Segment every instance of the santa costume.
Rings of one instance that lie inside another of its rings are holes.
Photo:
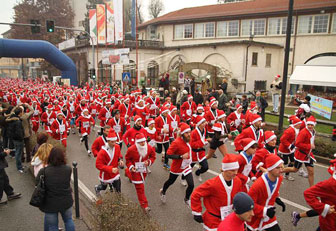
[[[93,126],[95,121],[89,113],[89,109],[85,108],[82,113],[82,115],[77,118],[76,123],[76,125],[79,129],[79,124],[81,124],[80,130],[81,136],[80,143],[84,142],[84,143],[89,156],[91,154],[91,150],[89,149],[88,142],[88,137],[90,134],[91,130],[91,126]]]
[[[122,149],[122,134],[124,133],[126,125],[125,119],[124,118],[120,116],[120,114],[119,110],[115,110],[114,113],[115,114],[112,118],[111,117],[107,123],[114,131],[117,135],[117,143]]]
[[[170,112],[168,116],[168,122],[172,130],[169,130],[172,132],[169,135],[170,140],[173,140],[177,138],[177,133],[181,120],[180,122],[180,117],[177,113],[177,108],[175,106],[171,106]]]
[[[111,100],[107,100],[105,101],[106,105],[107,106],[105,106],[101,109],[99,113],[98,118],[100,121],[101,133],[102,135],[103,128],[111,117],[112,113],[111,104]]]
[[[181,115],[182,121],[183,119],[186,123],[190,123],[190,121],[192,117],[192,115],[196,109],[197,108],[195,102],[193,101],[193,97],[192,95],[188,95],[188,100],[182,104],[180,109]]]
[[[120,112],[121,117],[125,119],[126,125],[126,129],[127,131],[130,127],[130,117],[132,116],[133,112],[133,110],[131,104],[129,104],[129,100],[130,101],[128,97],[126,97],[123,103],[119,105],[118,109]]]
[[[37,100],[35,99],[31,102],[33,102],[32,106],[33,110],[33,114],[31,118],[32,125],[32,129],[35,134],[36,134],[39,128],[40,118],[41,114],[42,116],[42,111],[41,107],[37,104]]]
[[[218,103],[218,101],[214,100],[210,102],[210,110],[206,112],[204,117],[208,123],[207,126],[207,131],[210,137],[212,138],[214,134],[213,126],[216,122],[218,118],[218,112],[219,110],[217,109]]]
[[[50,127],[52,131],[52,137],[55,139],[60,141],[64,146],[65,148],[67,145],[67,137],[68,125],[66,121],[62,112],[60,111],[56,113],[56,118],[53,122]],[[62,115],[62,117],[61,119],[57,118],[57,117],[61,115]]]
[[[100,185],[95,186],[96,195],[100,195],[100,191],[106,189],[109,184],[111,190],[113,187],[117,192],[121,192],[121,186],[120,175],[118,167],[123,165],[122,160],[123,158],[121,154],[119,144],[114,144],[113,148],[109,144],[105,144],[99,152],[97,156],[96,163],[96,168],[100,171],[99,175]],[[107,137],[107,141],[117,141],[117,135],[111,129]]]
[[[43,114],[42,112],[41,120],[44,124],[44,128],[47,133],[51,136],[52,136],[51,124],[53,123],[56,118],[56,114],[53,110],[53,106],[52,105],[48,105],[47,109]]]
[[[141,133],[136,135],[135,139],[135,144],[130,147],[127,151],[125,158],[127,167],[131,173],[131,178],[132,182],[135,186],[139,202],[141,207],[147,212],[151,211],[148,206],[148,202],[145,193],[144,183],[147,175],[147,166],[151,166],[154,162],[156,158],[155,152],[153,148],[148,144],[147,145],[146,139],[144,134]]]
[[[146,132],[146,136],[148,144],[152,146],[154,149],[156,146],[157,134],[156,132],[155,123],[154,119],[150,118],[148,121],[148,127],[145,128]]]
[[[209,180],[197,187],[194,191],[191,196],[191,208],[193,216],[202,216],[203,224],[204,229],[210,231],[216,230],[221,221],[225,219],[229,215],[232,213],[232,205],[233,199],[236,194],[241,191],[241,182],[238,177],[234,177],[231,181],[227,182],[224,178],[223,174],[218,174],[220,175]],[[239,167],[236,154],[228,154],[223,158],[222,171],[237,170]],[[202,215],[202,200],[203,198],[203,203],[206,210]]]
[[[239,130],[237,131],[241,130],[242,125],[245,123],[245,118],[242,112],[238,112],[242,109],[242,105],[238,104],[236,106],[236,110],[234,112],[230,113],[228,117],[227,116],[227,121],[230,126],[230,131],[234,131]]]
[[[160,100],[157,96],[156,98],[156,92],[153,90],[151,90],[150,95],[146,101],[146,105],[149,105],[149,113],[151,118],[156,118],[157,115],[160,107]]]
[[[164,168],[169,169],[168,161],[167,152],[169,145],[169,133],[170,135],[173,131],[173,130],[171,126],[169,126],[168,116],[169,110],[168,108],[162,107],[160,116],[159,116],[155,119],[156,137],[156,145],[157,143],[156,153],[161,154],[164,146],[165,152],[163,157],[164,159]]]
[[[134,113],[134,115],[136,115],[140,117],[141,117],[142,121],[142,124],[145,128],[146,122],[146,120],[149,118],[148,109],[144,104],[144,102],[141,98],[138,103],[135,104],[135,107],[133,111]],[[139,104],[143,104],[142,106]]]

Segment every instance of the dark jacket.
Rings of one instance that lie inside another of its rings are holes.
[[[220,86],[221,89],[223,90],[224,94],[227,94],[227,85],[229,84],[225,83],[222,83]]]
[[[3,143],[0,139],[0,169],[3,169],[8,167],[8,163],[6,159],[4,158],[8,155],[4,152],[3,145]]]
[[[7,127],[7,133],[9,138],[11,138],[16,141],[23,141],[24,139],[24,130],[21,119],[17,116],[17,115],[13,114],[6,119]]]
[[[218,100],[218,108],[219,110],[223,110],[226,111],[227,107],[226,108],[226,104],[228,101],[226,94],[223,93],[222,95],[219,95]]]
[[[59,166],[48,166],[40,170],[35,180],[37,185],[41,174],[45,173],[46,197],[44,204],[39,208],[43,212],[54,213],[59,212],[63,212],[69,208],[73,205],[72,190],[70,186],[71,174],[72,170],[70,166],[64,165]]]
[[[196,105],[201,104],[203,104],[204,100],[203,95],[199,93],[195,93],[194,100],[196,104]]]

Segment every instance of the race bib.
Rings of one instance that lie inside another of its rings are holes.
[[[106,118],[107,119],[111,117],[111,113],[110,112],[106,112],[105,116]]]
[[[188,167],[188,165],[189,167],[192,162],[191,158],[187,159],[185,159],[183,160],[181,165],[181,169],[184,169]]]
[[[62,134],[65,130],[65,125],[63,124],[59,126],[59,130]]]
[[[151,104],[150,109],[151,110],[152,110],[156,109],[156,105],[155,104]]]
[[[114,131],[117,133],[119,133],[121,130],[121,126],[120,125],[117,125],[113,126]]]
[[[230,206],[224,206],[220,207],[221,219],[222,220],[223,220],[229,215],[233,212],[232,207],[232,205],[228,205]]]
[[[136,173],[137,172],[142,173],[146,173],[146,167],[144,163],[145,162],[135,162]]]
[[[169,125],[168,124],[164,124],[163,126],[163,130],[164,129],[169,131]]]
[[[250,172],[252,169],[252,164],[250,163],[246,165],[245,165],[244,169],[242,173],[243,175],[248,176]]]
[[[235,122],[235,126],[238,127],[240,125],[241,121],[240,119],[236,119]]]
[[[70,110],[72,113],[75,109],[74,106],[70,106]]]
[[[92,114],[96,114],[96,109],[92,109],[91,115]]]
[[[186,112],[188,116],[191,116],[192,112],[191,109],[188,109]]]
[[[89,122],[83,122],[83,128],[89,128],[90,124]]]
[[[34,116],[37,116],[39,114],[39,110],[35,110],[34,112]]]
[[[215,124],[215,120],[211,120],[211,124]]]
[[[177,121],[173,121],[172,123],[171,121],[171,125],[173,129],[176,129],[177,127]]]
[[[155,144],[155,140],[151,140],[149,143],[150,146],[154,147],[156,143]]]

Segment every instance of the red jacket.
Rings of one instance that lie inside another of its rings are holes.
[[[180,119],[179,115],[176,114],[174,117],[170,114],[168,116],[168,122],[170,126],[172,129],[171,133],[169,135],[170,138],[175,138],[176,140],[177,136],[177,132],[180,124]]]
[[[146,142],[147,148],[147,154],[143,157],[140,155],[137,149],[136,145],[133,145],[127,150],[125,158],[126,160],[126,165],[129,170],[130,170],[132,183],[137,184],[145,183],[144,182],[147,174],[147,170],[143,170],[145,171],[143,172],[137,170],[136,172],[131,171],[132,168],[137,168],[137,163],[142,163],[148,160],[149,162],[149,166],[153,164],[156,158],[156,154],[154,149],[148,144]]]
[[[145,128],[146,132],[146,135],[145,135],[150,146],[151,145],[153,147],[155,146],[157,138],[156,128],[155,127],[151,130],[147,127]]]
[[[209,133],[214,133],[214,130],[212,128],[213,124],[214,126],[216,119],[217,121],[218,109],[216,109],[215,114],[210,108],[210,110],[206,112],[204,117],[207,121],[208,122],[207,127],[208,134]]]
[[[277,149],[275,148],[273,153],[269,152],[266,148],[261,148],[263,149],[258,149],[252,160],[252,168],[254,171],[258,171],[256,169],[257,165],[261,162],[264,163],[264,167],[266,165],[265,161],[267,157],[267,156],[272,155],[277,155]],[[260,177],[262,175],[262,171],[261,173],[260,171],[255,174],[256,177]]]
[[[152,116],[156,116],[157,114],[157,112],[160,107],[160,100],[157,96],[154,100],[152,97],[150,97],[146,100],[146,104],[149,104],[149,114]]]
[[[244,124],[245,120],[245,118],[243,114],[241,113],[239,114],[235,111],[231,113],[230,114],[227,118],[227,121],[230,126],[230,130],[232,131],[237,129]]]
[[[167,151],[167,155],[177,155],[181,156],[188,152],[189,156],[189,159],[173,159],[172,162],[170,172],[176,174],[181,174],[186,175],[192,172],[191,166],[190,165],[192,162],[192,157],[191,148],[189,144],[184,141],[181,137],[178,137],[177,139],[172,142]]]
[[[304,128],[304,129],[300,131],[297,138],[295,143],[296,149],[294,155],[296,160],[300,162],[308,163],[310,161],[310,157],[311,157],[315,160],[314,156],[312,152],[311,145],[312,144],[314,143],[315,135],[315,130],[313,133],[311,132],[306,128]]]
[[[142,125],[145,126],[147,118],[147,116],[149,116],[148,108],[145,106],[141,107],[137,106],[135,106],[134,111],[133,111],[135,115],[137,115],[141,117],[142,121]]]
[[[122,143],[122,133],[123,135],[126,124],[125,126],[125,119],[121,117],[119,117],[121,118],[117,121],[115,117],[111,117],[107,123],[107,125],[111,126],[111,127],[115,132],[117,135],[118,140],[117,141],[118,144]]]
[[[221,207],[230,206],[231,208],[227,207],[231,211],[234,196],[241,191],[241,183],[240,178],[236,177],[231,181],[232,190],[230,191],[226,183],[222,174],[218,176],[208,180],[204,183],[198,186],[193,192],[191,196],[191,209],[193,215],[202,215],[202,209],[203,211],[202,202],[203,198],[203,203],[206,210],[203,215],[204,226],[207,230],[216,229],[222,220],[218,218],[229,214],[221,214]]]
[[[245,138],[251,138],[257,142],[258,144],[258,149],[263,148],[264,146],[264,139],[265,141],[263,129],[259,129],[259,131],[257,134],[256,130],[252,124],[251,126],[245,129],[234,139],[234,144],[237,152],[243,150],[243,147],[241,143],[241,140]]]
[[[249,179],[250,178],[254,177],[254,175],[252,171],[253,160],[254,156],[253,155],[251,161],[248,161],[247,157],[241,152],[238,156],[237,159],[238,159],[239,167],[237,175],[241,181],[243,185],[247,184],[247,183]],[[242,187],[242,191],[247,192],[248,187]]]
[[[98,118],[100,121],[100,126],[103,127],[105,126],[108,121],[111,117],[111,110],[112,110],[110,106],[109,110],[107,107],[103,107],[100,111],[98,117]]]
[[[169,125],[169,121],[167,117],[165,118],[161,115],[155,119],[155,125],[157,136],[156,142],[159,143],[164,143],[169,142],[169,133],[170,135],[173,131],[172,127]],[[166,128],[168,131],[168,133],[164,133],[163,130]]]
[[[205,155],[205,151],[204,147],[208,142],[206,139],[206,129],[204,128],[203,134],[197,126],[191,133],[190,141],[190,145],[192,149],[192,162],[199,162],[203,161],[206,157]],[[204,149],[203,151],[199,149]]]
[[[279,197],[279,192],[280,188],[283,178],[283,176],[278,177],[273,192],[271,193],[265,174],[264,174],[254,182],[250,189],[248,193],[254,201],[254,211],[253,209],[255,215],[252,217],[252,221],[247,223],[247,227],[251,230],[263,230],[271,227],[277,224],[276,216],[269,218],[266,214],[268,207],[274,207],[276,198]]]
[[[107,141],[106,140],[104,137],[105,136],[98,136],[100,137],[96,138],[91,147],[92,152],[94,156],[94,157],[98,157],[97,156],[99,152],[103,146],[107,145]]]
[[[197,106],[196,105],[194,101],[193,100],[191,104],[189,101],[187,101],[185,102],[181,105],[181,109],[180,110],[181,116],[184,121],[190,120],[194,111],[196,111]]]
[[[76,122],[76,126],[79,127],[79,122],[81,122],[81,133],[83,136],[88,135],[89,135],[91,130],[91,126],[94,125],[95,121],[94,120],[91,116],[90,114],[88,117],[81,116],[77,118]]]
[[[96,168],[100,171],[99,176],[99,180],[102,182],[107,183],[111,183],[120,178],[119,169],[117,173],[112,173],[112,169],[114,168],[118,168],[119,162],[119,160],[123,158],[120,151],[120,147],[117,143],[114,148],[110,148],[109,145],[103,146],[101,150],[99,152],[97,156],[96,163]]]
[[[336,231],[336,213],[331,214],[327,214],[330,206],[332,205],[336,205],[336,175],[334,172],[333,176],[328,179],[318,183],[315,185],[309,188],[304,191],[304,197],[307,203],[316,211],[320,214],[319,219],[319,223],[321,230],[326,231]]]
[[[299,129],[296,130],[291,124],[290,127],[286,129],[280,139],[279,152],[279,153],[284,154],[290,154],[294,152],[294,149],[291,149],[291,145],[295,145],[295,141],[297,136],[299,132]]]
[[[53,138],[57,140],[65,140],[67,139],[67,135],[68,127],[67,123],[65,119],[64,120],[63,118],[61,123],[59,123],[58,119],[55,119],[51,125],[51,129],[53,134]]]
[[[81,104],[79,104],[76,109],[75,112],[76,116],[79,116],[77,117],[81,116],[81,115],[83,111],[83,110],[87,108],[87,107],[86,103],[83,107]]]
[[[133,127],[129,129],[128,129],[125,134],[124,134],[122,138],[124,142],[127,146],[130,146],[134,144],[135,142],[135,137],[137,133],[143,133],[146,137],[146,131],[142,126],[140,130],[138,130]]]

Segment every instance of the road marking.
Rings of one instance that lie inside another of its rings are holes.
[[[283,202],[287,204],[302,210],[305,211],[311,210],[310,209],[306,207],[296,203],[288,200],[284,198],[280,197]],[[218,173],[212,170],[208,169],[207,172],[216,176],[217,176],[221,173]],[[198,168],[200,167],[198,164],[194,165]],[[323,166],[321,165],[321,167],[325,167]]]
[[[330,167],[323,165],[319,164],[315,164],[316,166],[328,169]]]
[[[79,188],[86,197],[92,202],[94,202],[98,200],[96,196],[96,195],[89,190],[82,181],[78,179],[78,186]],[[73,181],[73,175],[72,173],[71,177],[72,183]]]

